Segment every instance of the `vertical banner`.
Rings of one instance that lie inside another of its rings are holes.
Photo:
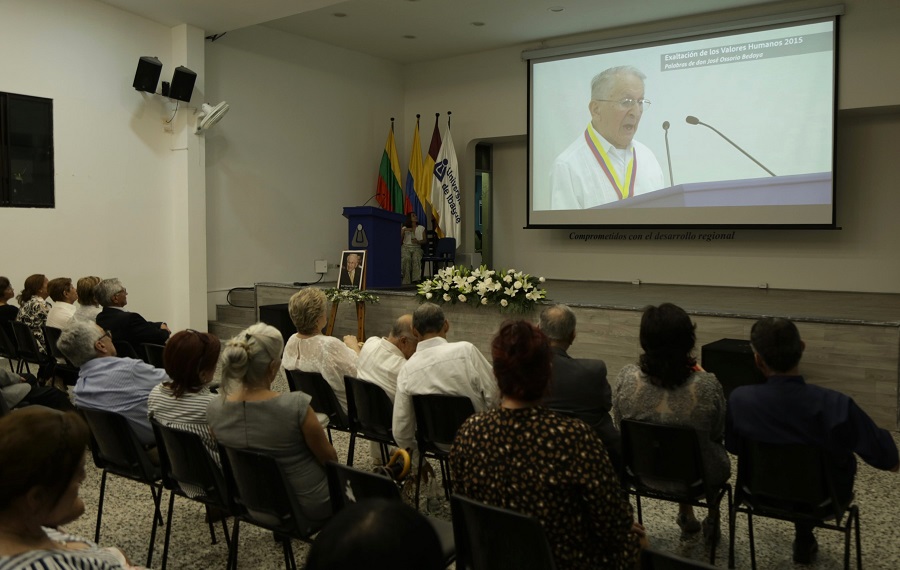
[[[379,168],[376,190],[376,197],[379,204],[383,209],[400,213],[404,213],[404,195],[401,183],[399,162],[394,135],[394,130],[393,126],[394,118],[391,118],[391,126]]]
[[[405,193],[406,199],[404,213],[415,213],[419,223],[426,227],[428,221],[425,212],[425,206],[426,202],[423,203],[421,186],[423,163],[419,131],[419,117],[417,114],[417,120],[414,132],[405,187]]]
[[[459,178],[459,168],[455,149],[453,144],[448,117],[448,124],[443,139],[441,147],[433,168],[434,175],[431,190],[431,201],[436,214],[437,224],[439,228],[438,233],[441,237],[451,237],[457,239],[457,247],[459,246],[461,231],[461,192]]]

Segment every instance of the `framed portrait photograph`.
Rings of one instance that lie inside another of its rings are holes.
[[[365,290],[365,264],[366,250],[344,250],[341,255],[341,265],[337,287],[342,290]]]

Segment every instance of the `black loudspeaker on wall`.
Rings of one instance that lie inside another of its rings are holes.
[[[157,58],[149,56],[142,56],[139,60],[134,80],[133,87],[137,90],[155,94],[162,68],[162,64]],[[191,87],[194,85],[192,81]]]
[[[174,71],[170,88],[169,96],[170,98],[186,102],[190,102],[194,86],[197,76],[195,72],[183,66],[179,66]]]

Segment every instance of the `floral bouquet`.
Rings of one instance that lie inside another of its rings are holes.
[[[421,302],[427,301],[439,304],[450,303],[470,304],[474,306],[489,305],[498,306],[502,312],[523,313],[532,310],[538,300],[546,299],[547,292],[538,285],[545,282],[544,277],[535,277],[513,269],[494,271],[483,265],[473,271],[464,266],[454,266],[441,269],[432,279],[427,279],[418,285],[417,295]]]
[[[335,288],[329,288],[323,290],[329,302],[354,302],[375,303],[379,303],[379,297],[373,293],[365,290],[354,289],[348,290],[342,290]]]

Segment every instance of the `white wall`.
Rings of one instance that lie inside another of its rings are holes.
[[[347,243],[347,224],[341,213],[343,206],[362,205],[375,191],[377,172],[392,116],[398,117],[397,134],[405,132],[401,116],[403,96],[400,67],[381,60],[259,26],[232,32],[213,43],[206,43],[207,96],[210,101],[227,100],[232,108],[226,118],[206,135],[209,286],[220,303],[227,289],[263,281],[284,282],[315,281],[314,259],[324,259],[335,264]],[[337,273],[331,269],[325,279],[335,280]]]
[[[581,242],[570,240],[567,230],[524,230],[527,175],[526,135],[526,66],[517,47],[409,66],[406,71],[406,117],[425,110],[453,110],[453,133],[462,172],[465,206],[463,252],[471,250],[473,228],[465,223],[472,218],[474,144],[477,140],[519,136],[518,140],[496,144],[494,150],[494,266],[519,268],[551,278],[667,283],[751,286],[766,282],[772,288],[900,292],[900,258],[894,245],[900,241],[900,224],[894,223],[894,213],[900,209],[900,197],[894,188],[900,172],[895,150],[900,131],[900,116],[895,106],[867,113],[847,112],[840,114],[836,179],[839,231],[738,230],[733,241],[661,242]],[[900,105],[900,67],[883,65],[883,55],[900,50],[900,4],[890,0],[851,0],[840,23],[839,107],[846,110]],[[644,33],[667,26],[684,27],[711,19],[706,17],[606,32],[606,36]],[[784,11],[807,7],[823,2],[795,2],[762,9]],[[761,9],[715,15],[719,19],[749,17]],[[549,44],[567,43],[559,39]]]
[[[175,304],[173,292],[186,276],[173,268],[174,252],[185,245],[174,237],[175,226],[173,189],[179,182],[170,150],[172,135],[163,132],[162,121],[164,110],[160,98],[138,93],[131,86],[139,56],[154,55],[164,62],[163,78],[167,80],[176,64],[171,61],[172,35],[171,29],[91,0],[3,0],[0,17],[0,89],[4,91],[54,99],[55,188],[55,209],[0,208],[0,222],[5,238],[0,263],[0,273],[9,277],[18,292],[28,274],[43,273],[50,277],[95,275],[121,278],[129,289],[129,307],[154,320],[165,320],[178,329],[190,325],[185,303]]]

